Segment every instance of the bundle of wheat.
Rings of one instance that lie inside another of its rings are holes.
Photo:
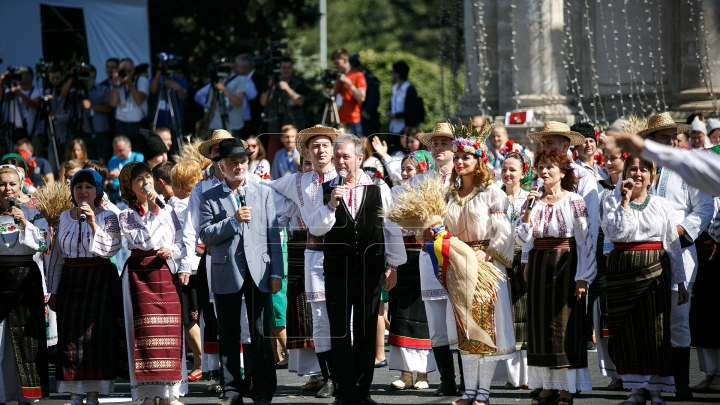
[[[61,182],[56,182],[53,184],[40,187],[35,194],[38,201],[37,208],[52,228],[57,228],[58,223],[61,213],[74,207],[71,201],[71,195],[68,186]]]
[[[188,135],[185,142],[184,142],[179,154],[173,155],[172,159],[175,163],[179,163],[184,162],[190,160],[194,160],[204,169],[212,163],[209,159],[205,158],[199,151],[199,146],[203,143],[202,139],[198,138],[190,139],[192,138]]]

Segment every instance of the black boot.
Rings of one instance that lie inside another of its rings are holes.
[[[334,384],[332,380],[331,369],[331,351],[327,351],[322,353],[316,353],[320,366],[321,371],[324,379],[325,384],[323,386],[318,392],[315,397],[318,398],[330,398],[334,396]]]
[[[676,389],[675,400],[689,400],[693,398],[692,390],[689,386],[690,347],[686,348],[672,348],[673,362],[673,373]]]
[[[245,383],[247,388],[246,395],[249,399],[253,383],[252,380],[252,345],[243,343],[243,350],[242,354],[243,358],[243,379]]]
[[[461,395],[464,393],[465,389],[464,376],[464,372],[463,368],[462,359],[460,352],[458,350],[457,355],[458,365],[460,373],[460,383],[458,387],[458,394]]]
[[[453,355],[448,344],[447,346],[433,347],[433,352],[440,375],[441,383],[439,388],[434,393],[435,396],[457,396],[457,388],[455,379]]]

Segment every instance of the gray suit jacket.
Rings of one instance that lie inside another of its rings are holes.
[[[200,198],[200,238],[208,246],[212,248],[210,269],[211,273],[211,291],[216,294],[228,294],[238,292],[243,285],[248,269],[260,292],[270,292],[269,281],[270,274],[282,277],[284,273],[280,234],[271,189],[246,181],[246,205],[252,208],[250,223],[237,223],[233,217],[235,211],[232,200],[236,196],[224,189],[222,184],[203,193]],[[248,267],[238,264],[244,259]]]

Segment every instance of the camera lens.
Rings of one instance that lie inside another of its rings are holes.
[[[125,69],[123,69],[118,72],[118,76],[121,78],[123,78],[127,77],[128,73],[129,72]]]

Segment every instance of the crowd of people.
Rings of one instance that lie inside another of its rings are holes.
[[[429,389],[428,374],[437,371],[441,382],[434,395],[454,397],[453,405],[489,404],[493,380],[505,382],[507,388],[531,389],[532,405],[573,404],[576,393],[592,390],[587,353],[596,350],[601,373],[613,379],[608,389],[631,391],[625,403],[663,403],[662,391],[689,400],[693,390],[720,392],[720,338],[710,320],[720,304],[713,291],[720,226],[720,121],[693,114],[682,124],[667,113],[616,121],[605,133],[588,123],[545,122],[541,131],[530,133],[524,147],[508,139],[507,129],[478,115],[467,124],[438,123],[430,133],[421,131],[422,101],[408,80],[409,68],[403,61],[392,65],[395,84],[387,116],[400,144],[393,148],[362,121],[370,91],[361,64],[340,48],[331,55],[339,74],[335,89],[341,126],[306,126],[302,110],[306,88],[293,74],[292,59],[282,59],[277,83],[256,73],[249,54],[224,63],[235,72],[195,94],[195,100],[209,109],[209,137],[175,145],[172,117],[160,113],[155,133],[142,129],[149,95],[165,90],[185,102],[188,87],[181,73],[136,78],[132,60],[108,60],[108,82],[89,81],[84,130],[62,141],[65,152],[57,183],[25,115],[12,152],[0,158],[0,293],[0,402],[27,403],[49,395],[49,362],[55,363],[56,392],[70,394],[70,405],[99,404],[99,396],[113,393],[116,378],[129,379],[133,401],[179,405],[191,382],[216,379],[221,405],[236,405],[248,397],[258,404],[270,404],[277,388],[277,369],[309,378],[299,389],[342,405],[374,404],[369,391],[376,367],[401,371],[399,379],[385,382],[395,390]],[[406,203],[409,211],[423,211],[425,202],[406,199],[413,191],[442,188],[437,224],[409,227],[388,218],[388,211]],[[693,388],[689,379],[691,346],[696,347],[700,368],[708,377]],[[56,101],[68,96],[76,75],[64,82],[53,75]],[[459,266],[457,243],[467,248],[474,266]],[[271,118],[264,122],[254,115],[260,108]],[[32,96],[18,98],[31,107]],[[190,348],[193,368],[185,362]],[[385,333],[390,354],[385,358]]]

